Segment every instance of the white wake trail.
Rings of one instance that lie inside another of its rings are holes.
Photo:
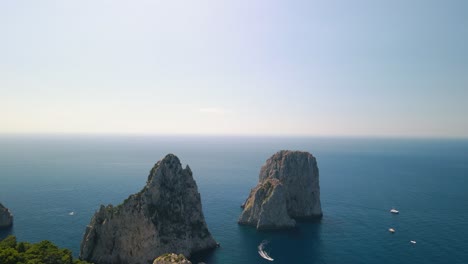
[[[268,241],[264,240],[258,247],[258,252],[261,257],[265,259],[270,261],[274,261],[275,260],[268,255],[268,254],[264,249],[266,244],[268,244]]]

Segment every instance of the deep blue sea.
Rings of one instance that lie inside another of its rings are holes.
[[[461,263],[468,264],[468,140],[442,139],[394,139],[360,138],[211,137],[89,136],[0,136],[0,201],[14,213],[15,223],[11,230],[0,232],[0,238],[13,233],[22,241],[50,240],[62,247],[70,248],[77,256],[84,229],[100,204],[118,204],[131,194],[139,191],[145,184],[149,171],[155,163],[169,153],[175,153],[184,165],[190,165],[201,194],[204,212],[210,231],[222,247],[211,252],[195,256],[194,260],[209,263],[243,263],[247,264],[270,263],[259,256],[257,246],[264,240],[270,241],[267,249],[275,263],[348,263],[352,264],[375,263]],[[280,149],[304,150],[311,152],[317,159],[320,172],[321,197],[324,216],[321,221],[300,223],[295,230],[273,232],[258,232],[254,228],[238,225],[237,220],[241,211],[240,205],[257,182],[260,168],[267,158]],[[393,206],[400,210],[400,215],[393,215],[388,212]],[[397,230],[394,235],[387,231],[391,227]],[[417,244],[411,244],[409,240],[415,240]]]

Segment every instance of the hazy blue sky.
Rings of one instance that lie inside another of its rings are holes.
[[[273,1],[232,1],[178,0],[156,1],[81,0],[73,1],[0,0],[0,133],[116,133],[199,134],[343,135],[408,136],[433,136],[468,137],[468,1],[393,0],[389,1]]]

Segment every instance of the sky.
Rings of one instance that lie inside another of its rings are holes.
[[[129,134],[162,134],[342,136],[443,137],[468,137],[468,0],[410,0],[301,1],[249,0],[224,1],[92,0],[66,1],[60,0],[0,0],[0,134],[42,133]]]

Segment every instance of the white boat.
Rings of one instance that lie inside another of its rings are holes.
[[[395,229],[391,228],[390,228],[387,230],[391,233],[395,233]]]
[[[70,216],[72,216],[76,213],[72,211],[72,212],[69,213]]]
[[[399,214],[399,211],[393,208],[389,211],[394,214]]]
[[[274,259],[270,257],[266,251],[265,252],[264,247],[267,243],[268,245],[268,241],[262,241],[262,242],[258,247],[258,252],[261,257],[265,259],[270,261],[274,261]]]
[[[410,243],[415,244],[416,244],[416,241],[412,240],[411,239]]]

